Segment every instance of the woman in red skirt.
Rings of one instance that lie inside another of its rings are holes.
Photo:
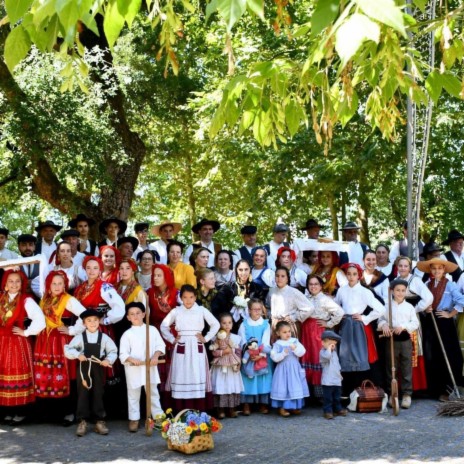
[[[306,285],[309,292],[308,298],[311,305],[311,312],[299,312],[302,324],[301,333],[301,343],[305,347],[306,352],[301,359],[302,366],[305,370],[308,383],[312,386],[314,395],[318,398],[323,398],[321,384],[322,368],[319,357],[322,344],[321,335],[327,328],[332,329],[339,324],[344,314],[343,309],[330,297],[324,294],[322,290],[324,283],[323,279],[317,275],[313,274],[308,276]],[[310,317],[305,317],[310,313]]]
[[[37,337],[34,350],[34,369],[35,391],[37,398],[52,399],[65,399],[62,403],[60,409],[64,416],[64,425],[71,425],[74,419],[73,409],[76,398],[71,395],[71,382],[76,380],[76,363],[67,359],[64,355],[64,346],[69,343],[71,337],[84,331],[84,327],[80,319],[75,320],[85,309],[79,301],[68,293],[69,279],[63,270],[49,272],[45,282],[45,292],[40,304],[45,317],[46,327]]]
[[[166,265],[161,264],[157,264],[153,266],[152,277],[152,282],[151,287],[148,291],[150,314],[150,324],[156,327],[160,331],[161,323],[170,311],[177,306],[178,291],[175,286],[174,275],[172,270]],[[166,344],[166,355],[165,353],[166,364],[158,364],[158,370],[160,377],[160,382],[159,387],[160,391],[161,403],[164,409],[171,407],[170,400],[171,398],[170,393],[165,391],[165,384],[170,367],[173,347],[168,341],[164,340]],[[177,334],[172,326],[171,331],[175,338]]]
[[[40,308],[26,292],[28,281],[23,271],[6,270],[2,279],[0,298],[0,406],[5,420],[17,424],[23,421],[27,411],[26,406],[35,401],[32,361],[32,351],[29,337],[37,334],[45,328],[45,319]],[[26,330],[25,326],[26,317],[32,322]]]

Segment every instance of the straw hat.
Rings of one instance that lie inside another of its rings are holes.
[[[174,230],[173,235],[177,235],[180,231],[182,229],[182,225],[183,224],[166,220],[165,220],[160,223],[161,224],[154,225],[151,231],[153,235],[158,236],[160,236],[160,231],[163,227],[168,226],[172,226]]]
[[[458,267],[458,265],[449,261],[438,258],[433,258],[433,259],[426,261],[419,261],[417,264],[417,268],[421,271],[426,273],[430,273],[430,271],[431,265],[435,264],[444,266],[446,274],[447,273],[451,273],[455,271]]]

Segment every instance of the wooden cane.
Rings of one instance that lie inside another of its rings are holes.
[[[149,321],[149,311],[147,307],[145,315],[146,333],[146,359],[145,363],[146,373],[145,387],[146,399],[146,411],[145,432],[146,436],[151,436],[153,432],[151,425],[151,395],[150,360],[150,343],[149,328],[150,330]]]
[[[392,377],[391,386],[391,401],[393,413],[394,417],[398,415],[400,410],[399,406],[398,391],[398,385],[396,377],[396,372],[394,352],[393,322],[392,319],[392,302],[391,289],[389,288],[388,296],[389,304],[389,326],[391,333],[390,339],[391,361],[391,373]]]

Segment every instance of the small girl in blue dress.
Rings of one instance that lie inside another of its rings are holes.
[[[306,350],[298,340],[292,336],[290,323],[284,321],[279,321],[276,326],[276,333],[279,339],[274,343],[271,353],[271,358],[276,364],[276,366],[272,380],[271,397],[271,406],[279,409],[279,414],[284,417],[288,417],[291,414],[297,415],[301,413],[301,409],[304,405],[304,398],[309,396],[309,391],[304,370],[301,366],[298,358],[303,356]]]

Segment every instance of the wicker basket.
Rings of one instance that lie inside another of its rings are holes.
[[[168,438],[167,443],[168,449],[177,451],[181,452],[185,454],[195,454],[200,452],[212,450],[214,446],[213,438],[211,433],[203,435],[197,436],[196,435],[190,443],[179,445],[172,444]]]
[[[195,454],[200,452],[207,451],[214,449],[214,443],[213,438],[211,433],[195,436],[192,441],[186,444],[178,445],[172,443],[170,439],[167,439],[167,445],[169,450],[173,450],[181,452],[185,454]],[[177,414],[173,420],[173,422],[179,421],[182,415],[191,410],[186,409],[181,411]]]

